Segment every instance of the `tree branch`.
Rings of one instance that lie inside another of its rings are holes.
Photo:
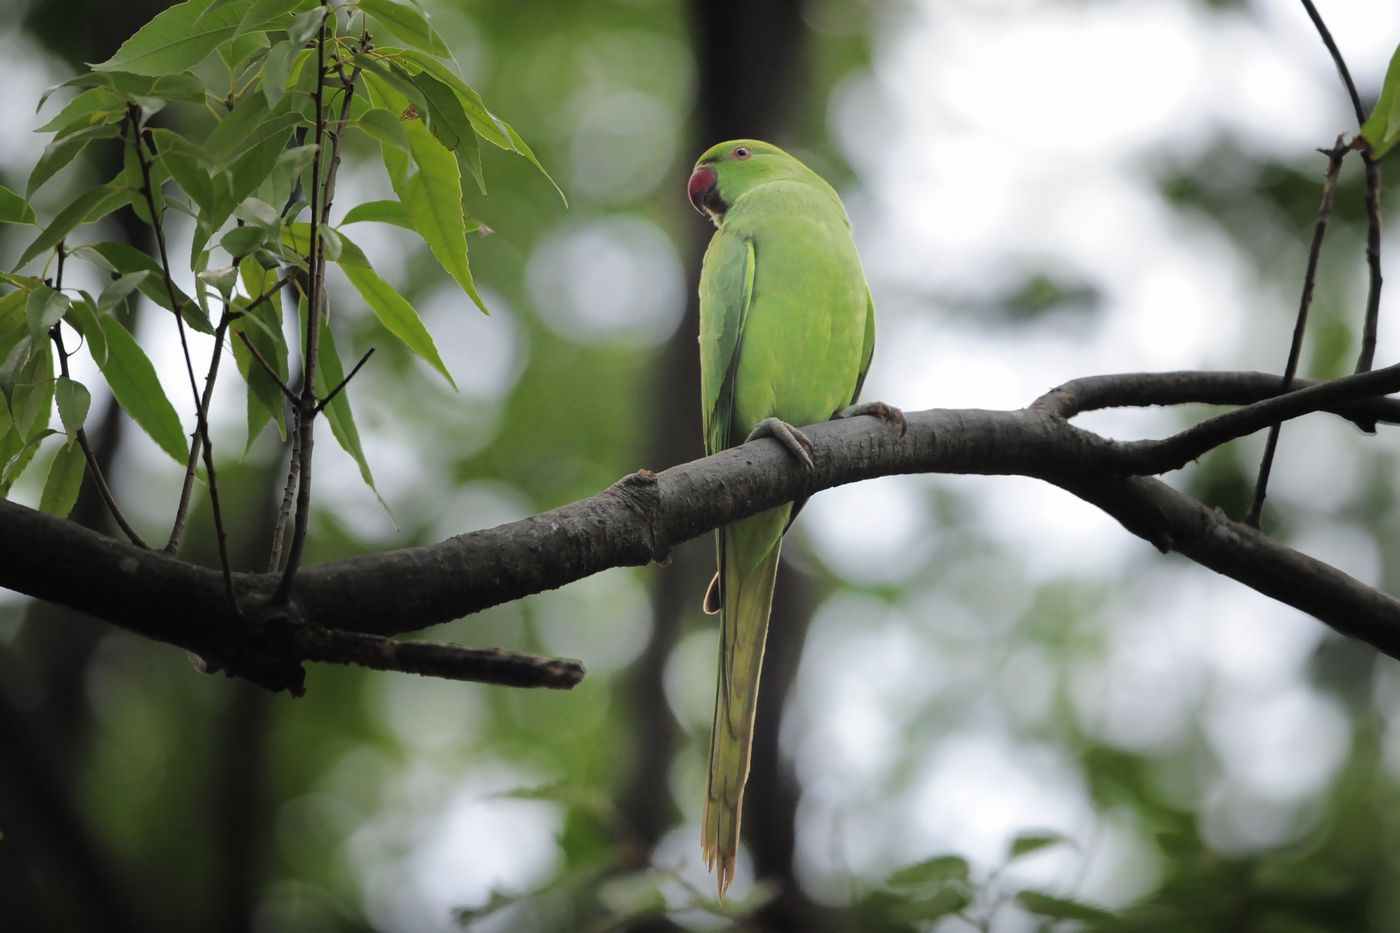
[[[1339,134],[1332,149],[1326,152],[1328,158],[1321,198],[1307,258],[1298,312],[1282,379],[1283,392],[1290,390],[1296,376],[1315,286],[1316,276],[1322,246],[1331,214],[1337,180],[1347,149],[1343,143],[1343,137]],[[1282,427],[1276,423],[1270,427],[1256,480],[1252,501],[1245,520],[1252,527],[1259,527],[1269,479]]]
[[[1019,411],[933,410],[909,414],[905,437],[873,417],[834,421],[803,428],[816,447],[816,469],[804,471],[776,441],[760,440],[654,474],[645,470],[628,476],[597,495],[530,518],[429,545],[364,555],[302,569],[286,604],[276,600],[277,573],[234,575],[246,618],[239,618],[223,596],[220,573],[137,548],[9,502],[0,502],[0,585],[60,603],[212,659],[225,670],[275,689],[301,690],[304,660],[324,659],[371,664],[372,656],[398,658],[393,668],[441,675],[417,648],[338,639],[348,632],[387,636],[419,629],[568,583],[606,569],[663,560],[672,546],[763,509],[845,483],[891,474],[938,473],[1030,476],[1060,487],[1101,509],[1160,550],[1173,550],[1400,659],[1400,602],[1335,569],[1287,547],[1152,478],[1126,475],[1133,448],[1070,425],[1046,399],[1069,399],[1075,392],[1063,387]],[[1279,376],[1252,373],[1199,374],[1199,391],[1188,391],[1189,373],[1104,376],[1070,383],[1102,405],[1216,401],[1226,392],[1242,399],[1263,399],[1279,390]],[[1326,406],[1368,407],[1394,416],[1395,399],[1358,401],[1356,393],[1400,376],[1393,368],[1318,384],[1240,410],[1235,428],[1258,427]]]

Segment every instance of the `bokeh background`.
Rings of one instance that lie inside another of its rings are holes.
[[[1093,926],[1171,930],[1400,929],[1400,668],[1296,612],[1143,543],[1071,496],[1025,479],[932,476],[883,479],[818,495],[791,535],[775,609],[739,873],[725,917],[715,912],[697,847],[718,632],[698,611],[712,556],[708,540],[682,547],[667,566],[613,571],[433,630],[432,637],[581,658],[591,673],[572,693],[531,693],[316,666],[300,701],[194,671],[178,651],[4,592],[0,604],[0,928],[16,930],[307,930],[870,929],[1035,930],[1055,911]],[[1356,128],[1342,87],[1300,4],[1278,0],[1131,0],[543,2],[423,0],[471,83],[527,138],[570,197],[569,209],[525,162],[487,153],[489,192],[467,206],[496,232],[471,243],[473,268],[493,315],[481,316],[409,237],[361,226],[355,237],[425,316],[461,393],[391,343],[348,288],[334,293],[339,344],[381,350],[350,390],[386,513],[339,449],[319,444],[312,560],[423,542],[534,513],[596,492],[623,474],[700,456],[694,287],[708,226],[685,201],[691,159],[717,139],[761,135],[789,148],[836,184],[849,208],[878,309],[879,341],[866,395],[905,407],[1019,407],[1064,379],[1106,371],[1281,368],[1325,161],[1313,150]],[[1271,534],[1392,593],[1400,592],[1397,441],[1318,415],[1286,426],[1264,525]],[[5,0],[0,182],[18,189],[44,145],[33,108],[43,88],[104,57],[163,4]],[[1350,370],[1365,290],[1360,173],[1354,158],[1343,171],[1303,371],[1321,377]],[[271,432],[245,448],[242,392],[228,385],[212,411],[239,567],[261,567],[282,466]],[[129,515],[157,538],[169,524],[179,470],[97,393],[90,425]],[[1380,0],[1319,3],[1368,101],[1400,36],[1400,6]],[[1262,443],[1250,437],[1167,478],[1235,516],[1243,513]],[[971,862],[970,905],[940,919],[925,890],[886,883],[899,867],[952,853]],[[1083,422],[1115,436],[1161,436],[1207,410],[1100,412]],[[340,210],[389,190],[373,152],[349,151],[338,191]],[[114,172],[116,155],[97,149],[44,190],[51,201]],[[161,315],[145,313],[140,334],[178,390],[178,359]],[[1400,360],[1396,284],[1383,297],[1379,364]],[[1008,862],[1010,840],[1033,830],[1065,839]],[[211,562],[208,512],[199,512],[185,556]],[[149,245],[139,221],[115,214],[106,235]],[[1014,897],[1026,888],[1075,901],[1034,913]],[[1400,284],[1395,224],[1386,226],[1387,278]],[[76,517],[104,528],[100,506],[85,494]],[[0,230],[0,263],[11,264],[23,243]]]

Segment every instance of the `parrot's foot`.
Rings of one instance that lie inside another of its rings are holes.
[[[808,470],[815,469],[811,454],[815,448],[813,443],[798,429],[776,417],[768,417],[759,422],[744,442],[750,441],[763,437],[771,437],[779,441]]]
[[[843,419],[865,415],[874,416],[889,424],[898,426],[901,438],[907,433],[907,423],[903,412],[898,408],[878,401],[852,405],[834,414],[833,419]]]

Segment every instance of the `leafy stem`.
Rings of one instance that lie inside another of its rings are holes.
[[[157,242],[162,277],[176,323],[186,370],[196,409],[196,429],[192,438],[185,477],[170,537],[164,550],[173,554],[178,547],[186,524],[193,487],[196,461],[202,451],[208,477],[210,500],[217,535],[219,556],[227,594],[236,609],[236,600],[226,542],[207,421],[207,409],[221,356],[223,331],[228,324],[221,322],[204,392],[200,392],[194,371],[178,292],[174,285],[161,212],[157,207],[151,175],[151,155],[155,154],[154,143],[146,137],[140,119],[140,107],[131,103],[126,111],[131,128],[133,152],[142,176],[142,189]],[[142,148],[143,137],[150,150],[149,154]]]
[[[308,257],[309,278],[301,389],[294,409],[296,417],[297,450],[290,467],[287,488],[296,483],[296,516],[285,568],[274,601],[283,603],[289,598],[292,584],[301,561],[309,525],[315,417],[321,409],[315,394],[315,381],[325,296],[326,257],[321,233],[328,222],[340,160],[340,143],[348,120],[359,72],[358,68],[342,81],[344,93],[335,129],[329,131],[326,125],[326,64],[327,22],[335,23],[333,8],[327,5],[319,29],[317,40],[317,74],[314,94],[315,120],[314,136],[315,154],[313,158]],[[328,136],[330,143],[328,159],[325,144]],[[285,525],[285,520],[279,516],[279,524]]]
[[[99,496],[120,529],[135,546],[145,549],[149,547],[126,519],[104,477],[100,464],[93,451],[83,427],[79,426],[75,432],[75,438],[84,456],[89,475]],[[49,333],[58,353],[61,375],[65,378],[70,378],[68,361],[69,357],[61,331],[61,323],[55,323]],[[56,290],[62,291],[65,260],[67,254],[64,242],[60,241],[56,248],[57,260],[56,276],[54,282]]]

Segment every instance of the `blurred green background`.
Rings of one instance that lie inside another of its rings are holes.
[[[1400,924],[1400,670],[1298,613],[1150,547],[1067,495],[1020,479],[902,476],[828,492],[809,505],[785,554],[768,655],[738,883],[721,913],[697,846],[718,632],[698,610],[712,559],[708,539],[680,548],[667,566],[617,570],[432,630],[431,637],[581,658],[591,673],[575,691],[530,693],[315,666],[300,701],[193,671],[178,651],[4,592],[0,603],[0,930],[328,930],[880,929],[1388,930]],[[379,270],[419,307],[461,389],[459,394],[389,340],[349,290],[333,293],[340,346],[381,349],[350,390],[389,518],[340,450],[320,444],[311,560],[441,539],[586,497],[640,466],[657,469],[700,456],[694,292],[707,226],[683,193],[692,158],[718,139],[759,135],[792,149],[846,197],[879,312],[880,340],[866,395],[905,407],[1017,407],[1072,376],[1147,369],[1280,369],[1325,162],[1313,149],[1354,128],[1342,88],[1300,5],[1220,0],[927,2],[424,2],[467,78],[528,140],[571,199],[569,210],[524,161],[487,152],[490,193],[467,204],[495,233],[471,242],[473,271],[494,314],[482,317],[409,237],[358,228]],[[1400,593],[1396,442],[1318,415],[1284,430],[1265,529],[1369,583]],[[162,4],[6,0],[0,50],[7,61],[0,182],[17,188],[43,147],[33,106],[44,87],[109,54]],[[1310,376],[1349,371],[1365,289],[1360,173],[1355,159],[1344,170],[1303,366]],[[212,412],[238,567],[261,568],[283,467],[270,433],[243,455],[242,393],[227,389]],[[179,476],[154,446],[98,396],[90,425],[119,495],[142,530],[167,528]],[[1392,2],[1321,4],[1369,101],[1400,32]],[[1238,516],[1247,503],[1260,437],[1215,452],[1167,480]],[[1204,411],[1102,412],[1083,421],[1115,436],[1161,435]],[[336,200],[342,210],[387,188],[372,153],[348,152]],[[1379,364],[1400,358],[1394,284],[1383,300]],[[96,160],[69,170],[50,198],[112,172]],[[213,562],[207,510],[188,535],[188,558]],[[123,211],[110,231],[146,248],[149,232]],[[86,492],[75,517],[104,528],[101,506]],[[22,243],[0,230],[0,261],[11,264]],[[171,349],[146,314],[142,341]],[[173,379],[177,356],[152,351]]]

